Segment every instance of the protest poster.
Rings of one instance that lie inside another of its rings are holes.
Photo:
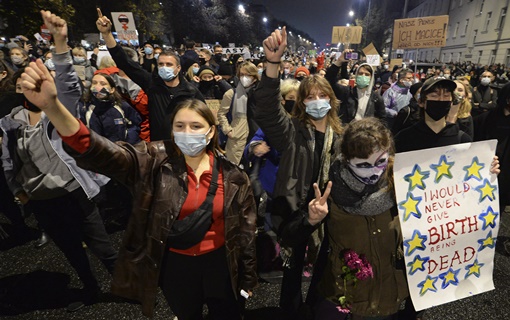
[[[216,120],[217,118],[217,113],[219,109],[221,104],[221,100],[217,99],[207,99],[205,100],[206,104],[212,112],[215,117]]]
[[[496,148],[497,140],[484,141],[396,154],[394,166],[395,190],[403,238],[403,246],[407,278],[411,297],[416,310],[421,310],[474,295],[494,289],[492,274],[496,240],[498,234],[500,213],[497,177],[489,172]]]
[[[362,26],[334,26],[332,32],[332,39],[331,43],[342,43],[357,44],[361,43],[362,31]]]
[[[392,43],[393,49],[414,49],[425,48],[444,47],[446,44],[446,35],[449,16],[447,15],[443,15],[441,16],[433,16],[416,18],[402,19],[398,19],[394,21],[393,37],[393,41]]]
[[[138,41],[138,33],[135,25],[135,21],[131,12],[111,12],[112,16],[112,21],[115,27],[117,34],[117,38],[120,40],[127,40],[127,41],[131,40]]]
[[[381,57],[377,54],[375,55],[367,55],[366,58],[367,64],[368,64],[372,66],[380,66],[381,62],[380,64]]]

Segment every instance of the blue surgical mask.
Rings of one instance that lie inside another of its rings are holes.
[[[48,59],[44,62],[45,66],[49,69],[47,70],[53,71],[55,70],[55,66],[53,61],[51,60],[53,59]]]
[[[193,67],[192,70],[194,75],[196,75],[200,69],[199,67]]]
[[[158,58],[160,54],[159,53],[155,53],[157,54],[154,54],[154,58],[157,59],[158,59]]]
[[[211,130],[212,126],[205,134],[197,133],[173,132],[174,140],[175,143],[179,148],[183,154],[192,157],[196,156],[202,152],[206,147],[209,144],[210,140],[208,142],[207,135]]]
[[[263,70],[264,69],[260,68],[258,70],[258,75],[261,76],[262,76],[263,72]]]
[[[144,50],[145,54],[149,55],[153,53],[153,49],[149,47],[148,47],[144,48]]]
[[[161,78],[165,81],[169,81],[173,80],[176,76],[176,75],[174,72],[174,68],[172,67],[168,67],[162,66],[164,67],[159,67],[158,73]]]
[[[331,108],[331,106],[329,102],[329,100],[323,99],[319,99],[317,100],[313,100],[306,102],[305,101],[306,110],[305,110],[307,114],[311,116],[314,120],[318,120],[324,118],[327,114]]]
[[[85,58],[83,57],[74,57],[74,62],[77,64],[81,64],[85,62]]]

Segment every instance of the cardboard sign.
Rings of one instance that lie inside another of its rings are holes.
[[[416,310],[421,310],[474,295],[494,289],[493,272],[496,239],[498,234],[500,213],[497,176],[489,172],[496,148],[497,140],[461,144],[450,146],[396,154],[394,168],[395,190],[403,238],[405,264],[410,294]]]
[[[362,49],[362,50],[365,55],[365,56],[372,55],[380,55],[379,53],[373,44],[374,43],[370,43],[369,45]]]
[[[393,70],[394,66],[400,66],[398,67],[402,66],[403,62],[403,59],[391,59],[390,61],[390,65],[389,70]]]
[[[249,53],[249,48],[245,47],[236,47],[232,48],[228,47],[230,48],[222,48],[222,54],[240,54],[245,55],[243,54]]]
[[[120,40],[133,40],[138,41],[138,35],[135,24],[135,21],[131,12],[112,12],[112,21],[115,27],[117,34],[117,38]]]
[[[221,100],[217,99],[206,99],[205,101],[207,105],[211,111],[216,112],[218,111],[221,103]]]
[[[332,33],[332,43],[342,43],[357,44],[361,43],[362,33],[362,26],[352,26],[348,27],[344,26],[334,26]]]
[[[75,71],[76,69],[77,76],[78,76],[80,80],[84,81],[86,80],[85,71],[85,66],[75,65],[74,66]]]
[[[434,16],[405,19],[398,19],[394,21],[393,37],[393,41],[392,45],[394,49],[406,49],[429,48],[442,47],[446,45],[446,36],[449,17],[447,14],[442,16]]]

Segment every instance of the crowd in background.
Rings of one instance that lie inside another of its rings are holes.
[[[284,272],[280,304],[293,320],[304,313],[301,286],[302,273],[313,269],[314,278],[305,304],[315,307],[321,319],[343,319],[331,314],[329,299],[339,288],[328,288],[328,280],[335,271],[328,260],[327,245],[338,254],[348,246],[358,246],[351,239],[340,239],[325,230],[324,225],[343,234],[349,233],[342,224],[360,224],[359,216],[375,216],[380,225],[391,223],[394,200],[386,192],[392,188],[391,166],[394,153],[471,141],[498,138],[500,195],[502,208],[510,203],[510,125],[508,119],[510,68],[499,64],[489,66],[465,62],[391,66],[391,61],[381,61],[379,66],[368,65],[363,58],[357,61],[346,59],[344,53],[330,54],[325,51],[315,55],[284,51],[277,47],[270,51],[272,35],[265,42],[265,57],[253,61],[242,55],[223,54],[221,44],[205,49],[188,40],[180,48],[170,49],[148,42],[138,48],[124,47],[113,42],[101,16],[97,27],[104,37],[110,54],[99,59],[97,47],[88,60],[84,47],[67,45],[56,32],[54,42],[33,42],[22,36],[13,41],[0,40],[0,125],[2,132],[1,212],[23,231],[25,214],[34,211],[42,235],[36,244],[39,248],[52,238],[80,276],[86,290],[82,299],[67,309],[73,311],[93,302],[99,288],[86,259],[82,241],[99,257],[116,281],[122,277],[113,270],[118,251],[108,242],[102,221],[117,217],[125,227],[141,204],[124,180],[92,177],[91,171],[80,168],[69,157],[39,108],[23,95],[22,75],[30,63],[40,58],[48,72],[55,77],[60,101],[90,130],[126,149],[117,149],[101,139],[97,142],[102,148],[139,157],[132,147],[173,138],[181,152],[191,157],[204,150],[186,150],[177,140],[175,120],[182,105],[193,99],[212,105],[214,120],[204,137],[215,140],[233,166],[221,163],[242,180],[241,169],[248,174],[249,188],[255,197],[244,198],[246,210],[256,205],[257,249],[257,267],[259,275],[276,269]],[[402,270],[391,268],[387,260],[376,267],[395,274],[397,280],[384,289],[401,302],[407,298]],[[183,315],[194,312],[176,305],[173,299],[185,299],[185,304],[192,304],[193,297],[177,298],[167,287],[186,286],[166,271],[165,295],[170,305]],[[433,90],[444,90],[452,102],[450,107],[432,112]],[[71,204],[84,213],[66,222],[74,228],[64,231],[65,212]],[[119,172],[105,164],[85,166],[116,178]],[[385,316],[397,313],[398,307],[381,298],[381,309]],[[185,264],[189,250],[170,249],[172,257]],[[323,209],[328,194],[332,191],[331,220],[324,219]],[[373,174],[366,175],[362,166],[355,166],[356,159],[369,159]],[[353,313],[375,316],[377,310],[353,305]],[[367,150],[361,152],[351,144],[358,139],[367,143]],[[59,185],[48,187],[52,176],[64,176]],[[225,245],[241,261],[246,253]],[[232,275],[232,265],[222,266],[222,276]],[[144,310],[151,314],[150,301],[143,300]],[[256,281],[251,279],[245,289],[251,293]],[[366,137],[373,131],[379,132],[375,142]],[[224,246],[220,245],[200,252],[205,255]],[[218,265],[221,258],[211,257],[205,260]],[[382,246],[377,249],[387,254],[394,249]],[[76,150],[78,143],[63,139]],[[224,300],[231,304],[233,298],[229,294]],[[308,150],[307,141],[313,141],[314,147]],[[256,237],[253,229],[246,237]],[[222,170],[220,179],[228,179]],[[216,309],[222,305],[211,303]]]

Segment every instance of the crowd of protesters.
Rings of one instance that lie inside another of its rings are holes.
[[[390,69],[391,61],[382,61],[379,67],[347,59],[344,53],[307,55],[286,50],[286,29],[277,30],[264,40],[264,57],[254,60],[242,55],[224,54],[220,44],[204,49],[188,39],[181,48],[165,49],[153,43],[144,43],[138,50],[120,45],[111,34],[111,21],[98,10],[99,18],[95,23],[109,52],[99,60],[97,48],[89,60],[82,46],[68,46],[66,21],[47,11],[40,12],[54,39],[35,43],[20,35],[9,42],[0,38],[0,114],[2,171],[0,175],[0,209],[19,233],[25,231],[25,215],[34,213],[42,234],[35,244],[39,248],[52,239],[76,271],[83,284],[83,295],[67,306],[70,313],[95,302],[100,288],[91,271],[82,242],[102,261],[112,276],[112,293],[141,303],[145,315],[153,314],[156,289],[159,284],[177,319],[202,319],[202,306],[207,303],[210,319],[242,319],[245,298],[252,295],[263,272],[275,270],[283,272],[280,306],[290,318],[346,319],[331,298],[346,293],[333,284],[338,273],[338,256],[347,248],[361,252],[374,244],[368,230],[375,227],[383,240],[377,246],[380,262],[371,266],[379,272],[357,290],[370,304],[350,304],[350,311],[360,319],[394,319],[399,311],[402,319],[420,319],[409,300],[403,270],[391,259],[402,244],[395,215],[392,169],[394,153],[497,138],[498,144],[491,172],[498,175],[501,208],[510,204],[510,69],[500,64],[488,66],[467,62],[424,65],[397,65]],[[103,221],[120,216],[126,229],[122,246],[114,249],[108,238]],[[314,270],[306,301],[302,296],[301,282],[304,270]],[[365,227],[367,215],[375,222]],[[391,273],[393,281],[381,281]],[[0,237],[15,236],[0,231]],[[407,298],[406,309],[398,311]]]

